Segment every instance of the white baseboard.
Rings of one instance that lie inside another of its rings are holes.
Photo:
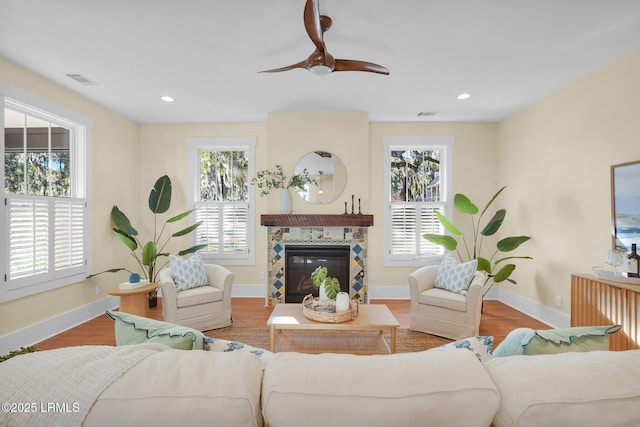
[[[410,299],[409,286],[372,286],[370,285],[368,290],[369,300],[382,299],[401,299],[406,300]]]
[[[6,354],[17,349],[35,344],[81,324],[87,321],[104,314],[106,310],[111,310],[119,306],[119,297],[109,296],[58,315],[0,337],[0,354]]]
[[[554,328],[568,328],[571,324],[570,316],[555,310],[514,293],[504,288],[498,288],[498,300],[503,303],[529,316]]]

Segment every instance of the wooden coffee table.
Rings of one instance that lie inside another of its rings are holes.
[[[281,351],[293,351],[309,353],[321,353],[325,352],[359,354],[396,353],[396,335],[397,329],[400,325],[385,304],[359,304],[358,316],[353,320],[340,323],[329,323],[319,322],[308,319],[303,315],[302,304],[292,303],[278,303],[274,308],[267,322],[270,329],[270,348],[272,352]],[[386,329],[390,330],[390,345],[387,344],[383,336]]]

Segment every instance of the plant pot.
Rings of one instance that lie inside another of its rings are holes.
[[[291,194],[289,189],[282,189],[280,192],[279,206],[279,210],[280,214],[290,214],[292,211],[292,203]]]
[[[157,289],[148,293],[148,304],[149,308],[153,308],[157,307],[157,301],[158,303],[157,294]]]
[[[323,282],[319,287],[319,300],[322,301],[328,301],[329,299],[326,293],[325,289],[325,285]]]

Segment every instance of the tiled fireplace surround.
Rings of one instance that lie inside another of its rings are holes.
[[[285,268],[285,249],[287,244],[294,245],[325,246],[345,245],[350,247],[350,293],[352,298],[356,298],[362,303],[368,303],[367,272],[367,255],[368,227],[373,226],[373,215],[326,215],[318,214],[290,215],[261,215],[261,225],[268,228],[268,258],[269,262],[268,271],[267,295],[269,305],[285,302],[285,289],[286,285]]]

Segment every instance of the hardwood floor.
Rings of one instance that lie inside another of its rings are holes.
[[[115,345],[114,324],[110,317],[105,314],[36,344],[38,350],[45,350],[71,346],[90,345]],[[534,329],[549,329],[549,326],[530,317],[498,301],[485,301],[480,328],[480,335],[494,335],[494,347],[498,345],[513,328],[526,327]],[[264,306],[264,298],[232,298],[233,327],[252,327],[265,326],[273,308]],[[377,303],[386,304],[399,322],[402,328],[409,328],[409,300],[374,300],[370,303]],[[157,307],[150,310],[150,318],[162,320],[161,305],[161,297]]]

